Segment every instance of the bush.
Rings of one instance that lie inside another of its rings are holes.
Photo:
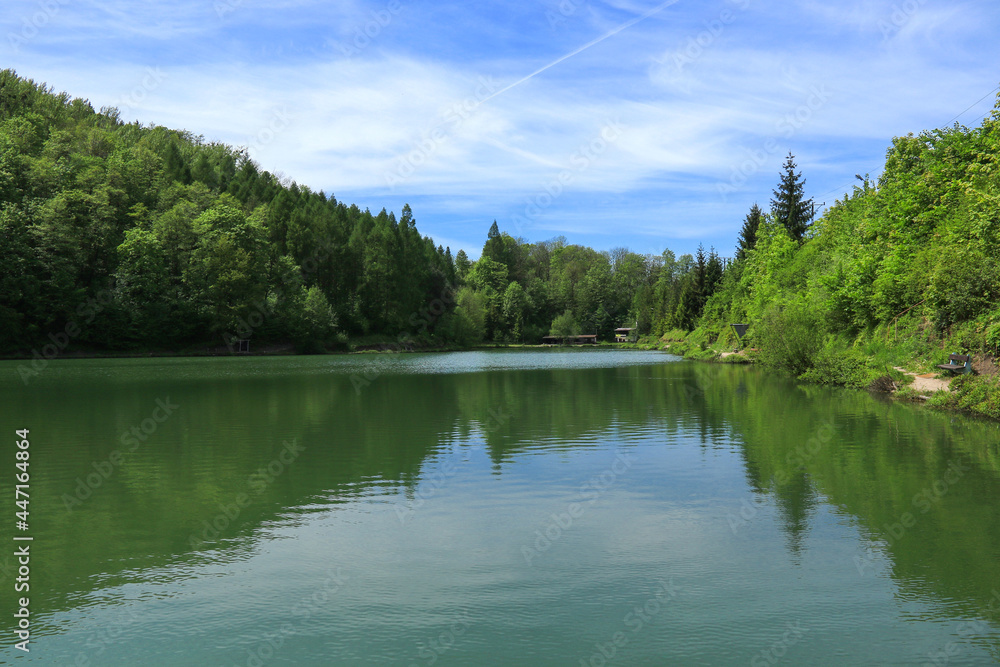
[[[871,358],[855,348],[849,347],[840,340],[831,336],[812,359],[813,366],[798,377],[802,380],[822,384],[841,385],[856,388],[870,388],[880,377],[886,377],[885,370],[876,369]]]
[[[1000,282],[997,278],[997,270],[996,263],[974,248],[960,253],[943,253],[931,277],[928,299],[935,310],[935,321],[939,330],[943,330],[955,323],[973,319],[987,311],[1000,295]]]
[[[575,319],[571,311],[567,309],[563,314],[556,317],[552,323],[549,335],[565,337],[574,336],[580,334],[580,326]]]
[[[957,377],[951,382],[951,392],[943,392],[933,397],[929,404],[938,407],[959,409],[1000,420],[1000,376],[978,376],[966,375]]]
[[[760,323],[756,326],[754,340],[760,351],[760,360],[767,365],[788,370],[798,377],[814,366],[814,359],[821,347],[825,332],[825,327],[819,315],[805,303],[797,302],[784,307],[773,305],[766,310]]]

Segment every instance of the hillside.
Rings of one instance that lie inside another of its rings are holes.
[[[8,71],[0,72],[0,352],[21,353],[47,345],[92,350],[175,350],[252,338],[256,343],[293,342],[300,351],[320,350],[351,335],[373,332],[395,333],[409,326],[408,317],[442,294],[455,277],[451,252],[420,236],[408,206],[398,220],[384,210],[375,215],[262,170],[243,150],[211,142],[187,132],[121,122],[117,109],[94,110],[87,101],[60,94]]]
[[[949,353],[973,353],[985,377],[996,371],[991,358],[1000,352],[1000,104],[978,129],[959,126],[895,138],[887,152],[884,173],[875,181],[865,178],[808,229],[800,241],[793,240],[785,227],[766,214],[757,232],[755,245],[728,270],[719,288],[707,301],[702,318],[687,340],[690,346],[724,349],[736,343],[729,322],[750,322],[749,345],[760,349],[759,360],[809,380],[864,387],[897,364],[924,371],[946,361]],[[958,394],[944,401],[1000,417],[996,376],[957,380]]]

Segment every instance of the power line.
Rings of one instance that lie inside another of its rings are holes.
[[[967,112],[979,104],[988,97],[1000,91],[1000,85],[989,92],[954,118],[946,125],[951,126],[955,121]]]
[[[974,108],[991,95],[993,95],[1000,91],[1000,85],[990,91],[985,95],[960,113],[950,120],[946,126],[950,126],[962,116],[970,110]],[[828,195],[839,192],[843,192],[855,182],[851,181],[843,186],[837,187],[817,197],[823,199]],[[991,112],[987,111],[976,119],[976,122],[983,118]]]

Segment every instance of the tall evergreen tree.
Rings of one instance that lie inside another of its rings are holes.
[[[464,283],[467,275],[471,268],[472,264],[468,257],[467,253],[461,248],[456,255],[455,260],[455,266],[456,278],[459,283]]]
[[[739,236],[738,245],[736,253],[737,259],[743,259],[749,251],[755,247],[757,238],[757,231],[763,215],[759,205],[755,202],[745,218],[744,223]]]
[[[495,261],[502,261],[503,249],[504,251],[503,242],[496,220],[494,220],[488,232],[486,241],[482,251],[482,255],[486,256]]]
[[[708,274],[708,260],[705,255],[703,246],[699,245],[695,258],[694,264],[684,278],[684,282],[675,313],[675,322],[677,326],[688,331],[692,330],[696,327],[698,318],[700,318],[707,298],[706,290]]]
[[[805,180],[801,178],[801,172],[795,173],[796,164],[793,156],[790,152],[785,163],[784,168],[778,188],[773,191],[774,197],[771,201],[772,213],[774,219],[784,225],[790,236],[796,240],[801,240],[812,221],[813,215],[813,199],[804,199],[804,188]]]
[[[722,259],[712,247],[706,264],[705,275],[705,283],[703,291],[703,299],[702,307],[704,307],[704,303],[713,295],[722,279],[725,268]]]

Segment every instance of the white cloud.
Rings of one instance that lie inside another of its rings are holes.
[[[659,3],[633,1],[585,5],[555,32],[547,23],[544,7],[511,6],[518,23],[504,24],[493,15],[476,25],[477,7],[459,6],[431,10],[407,2],[391,12],[385,2],[287,2],[278,7],[248,0],[218,0],[231,10],[222,15],[209,3],[70,4],[11,59],[21,73],[102,105],[121,105],[124,117],[188,130],[212,140],[248,146],[261,165],[345,200],[420,199],[426,211],[415,210],[424,232],[457,241],[456,226],[510,216],[567,169],[571,174],[556,202],[537,220],[538,231],[600,231],[614,219],[629,220],[629,234],[684,238],[736,229],[741,198],[765,200],[787,149],[816,171],[806,176],[817,189],[836,187],[858,170],[875,171],[892,136],[944,124],[996,84],[990,65],[1000,53],[995,41],[982,38],[998,21],[985,16],[984,2],[945,7],[922,3],[885,38],[878,25],[897,3],[801,4],[793,9],[725,1],[709,7],[678,4],[480,105],[483,99]],[[746,185],[727,203],[717,190],[762,149],[770,137],[778,143],[746,176]],[[735,17],[678,67],[678,52],[725,8]],[[579,158],[609,123],[621,123],[622,132],[579,166]],[[371,23],[372,42],[349,57],[338,49]],[[7,15],[8,31],[19,26],[21,4]],[[149,43],[140,59],[132,47],[115,51],[115,45]],[[634,224],[639,219],[663,221],[654,225]]]

